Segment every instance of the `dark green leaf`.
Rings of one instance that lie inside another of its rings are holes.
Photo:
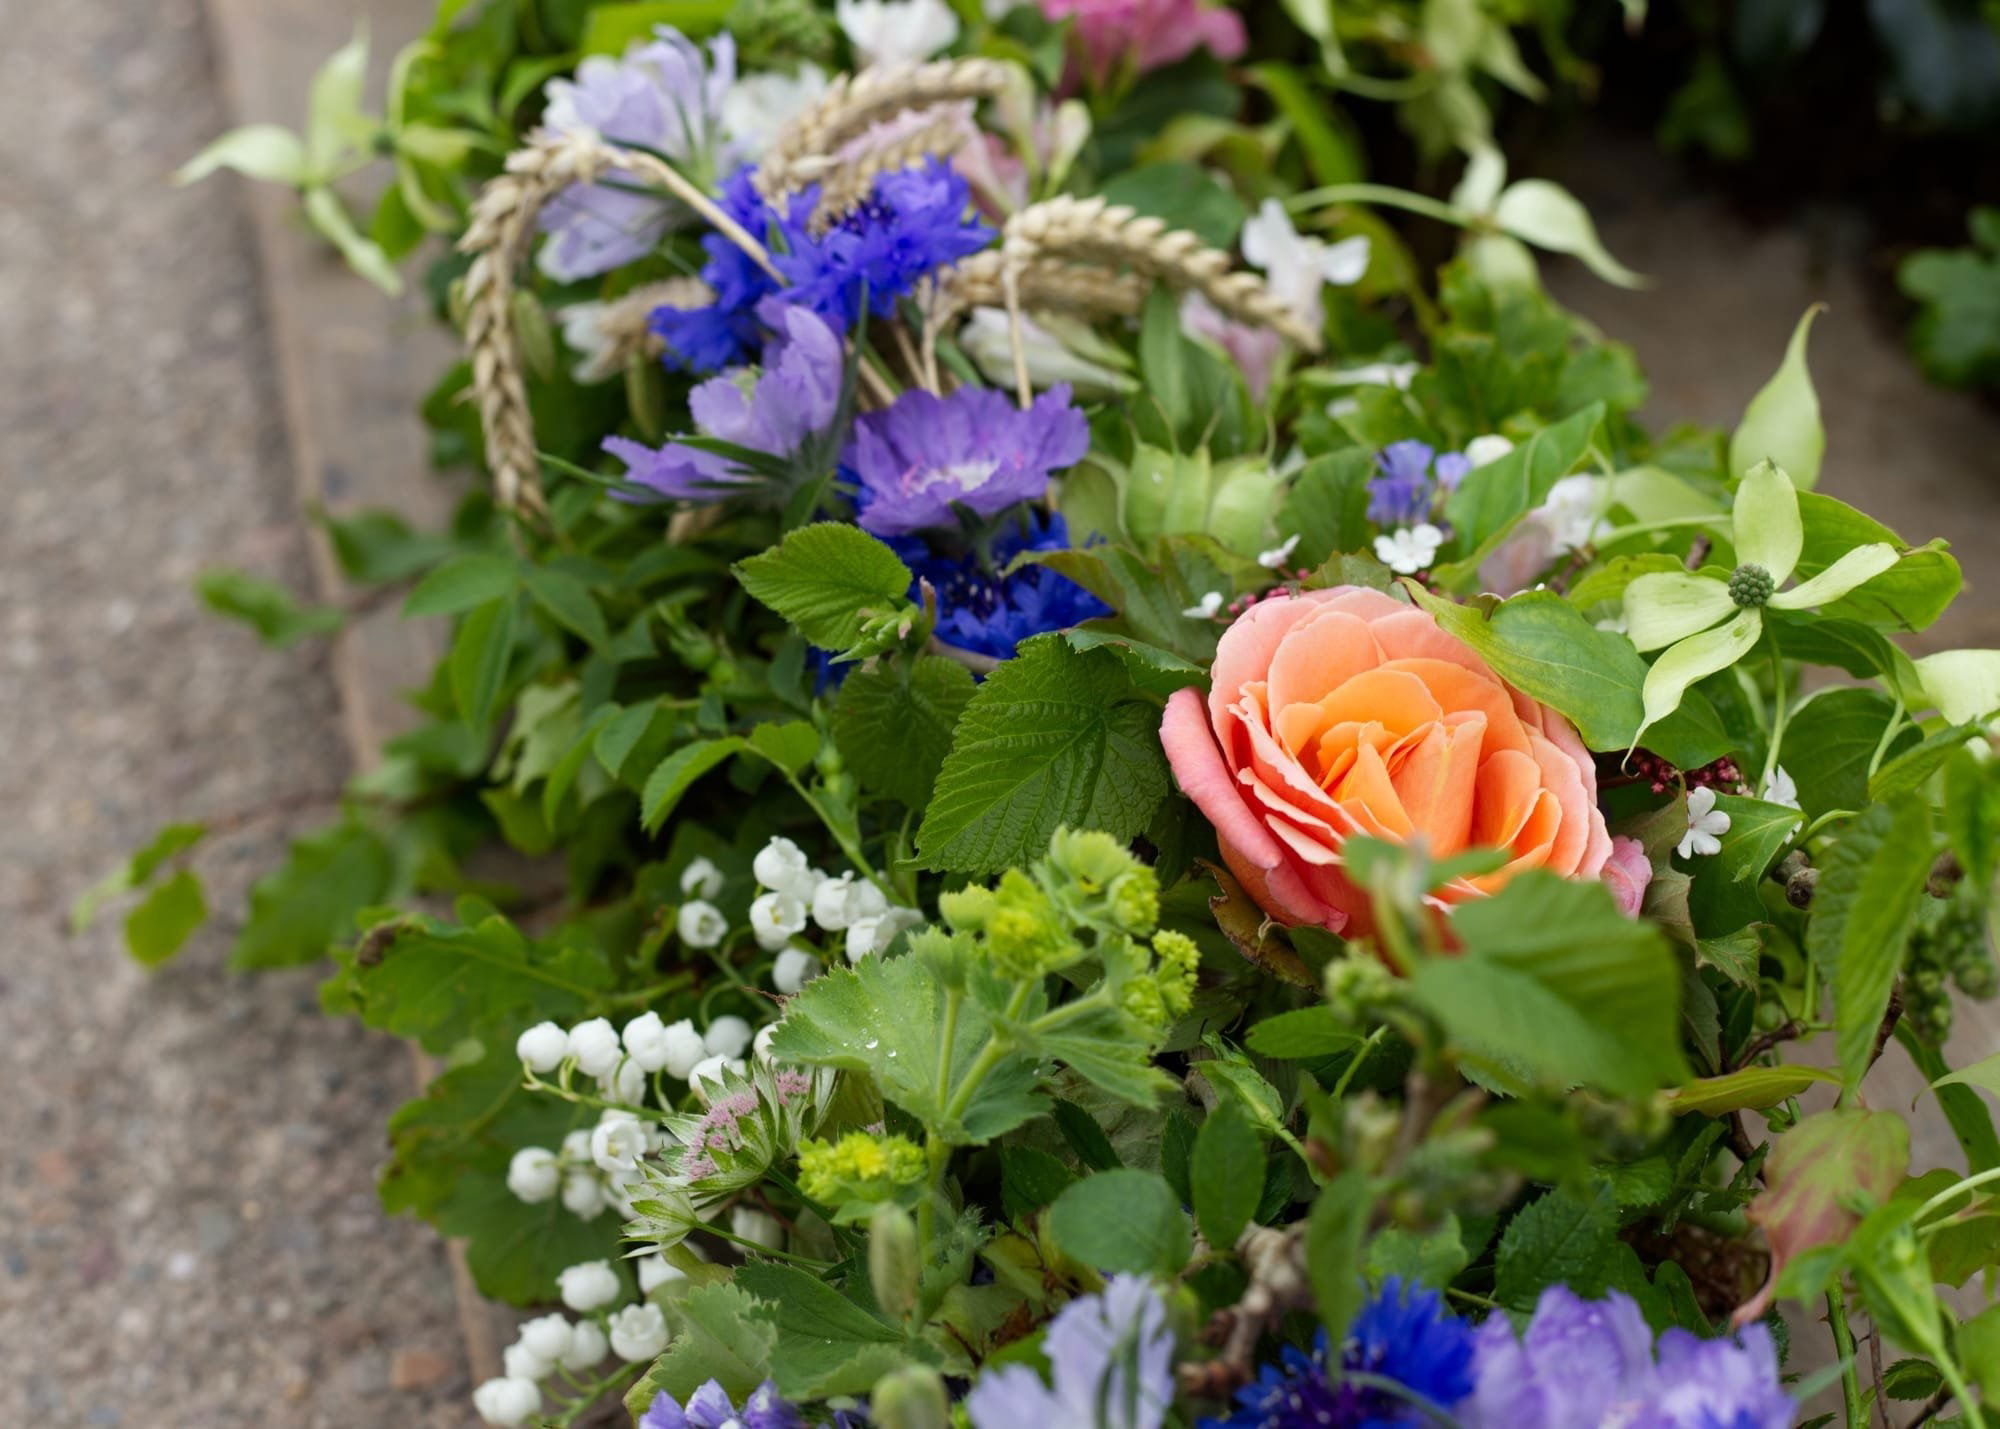
[[[1496,548],[1520,518],[1543,501],[1554,484],[1582,460],[1604,415],[1603,403],[1595,403],[1535,432],[1505,456],[1467,474],[1447,500],[1445,513],[1464,552],[1458,560],[1438,569],[1437,579],[1456,590],[1460,581],[1475,577],[1480,563]]]
[[[724,1282],[693,1287],[685,1296],[666,1297],[666,1310],[674,1331],[667,1350],[626,1395],[626,1406],[636,1423],[662,1392],[680,1403],[685,1403],[707,1380],[715,1379],[738,1404],[772,1374],[779,1332],[762,1313],[762,1307],[736,1284]],[[648,6],[601,7],[594,15],[624,8],[644,9]]]
[[[742,738],[731,736],[682,746],[662,760],[647,779],[642,800],[642,822],[647,831],[657,830],[665,821],[682,797],[695,781],[729,758],[744,751],[748,747]]]
[[[1185,1265],[1193,1247],[1186,1216],[1169,1185],[1155,1173],[1119,1169],[1097,1173],[1067,1188],[1050,1207],[1048,1225],[1056,1244],[1071,1258],[1100,1271],[1172,1276]]]
[[[1499,1243],[1495,1268],[1495,1298],[1506,1308],[1522,1314],[1531,1313],[1542,1291],[1552,1285],[1564,1285],[1581,1298],[1598,1298],[1608,1289],[1618,1246],[1618,1219],[1609,1189],[1601,1187],[1586,1200],[1562,1191],[1551,1192],[1527,1206],[1508,1223]]]
[[[371,830],[350,821],[313,833],[291,844],[285,864],[256,881],[250,893],[248,916],[231,952],[231,967],[253,969],[294,966],[318,960],[355,933],[354,914],[388,899],[394,885],[394,863],[388,847]]]
[[[461,623],[447,659],[450,682],[456,704],[466,722],[476,728],[484,728],[492,718],[503,685],[513,645],[517,613],[516,600],[510,593],[472,611]]]
[[[793,720],[778,724],[767,723],[754,726],[748,738],[748,745],[782,772],[793,775],[810,763],[818,752],[821,744],[819,733],[808,720]]]
[[[587,585],[574,575],[556,568],[538,565],[527,568],[526,583],[531,597],[561,624],[584,639],[593,649],[600,649],[610,643],[610,632],[602,611]]]
[[[1330,1335],[1343,1339],[1363,1300],[1362,1251],[1370,1217],[1371,1201],[1366,1173],[1351,1167],[1321,1188],[1308,1215],[1304,1244],[1307,1275],[1322,1322]]]
[[[1020,1219],[1052,1203],[1077,1178],[1058,1157],[1039,1149],[1025,1146],[1004,1146],[1000,1149],[1003,1211],[1011,1219]]]
[[[462,613],[496,601],[513,592],[518,578],[518,567],[512,558],[490,553],[468,553],[452,557],[430,571],[409,595],[402,610],[406,617]]]
[[[1860,811],[1868,802],[1868,767],[1895,712],[1893,701],[1875,689],[1837,688],[1818,693],[1798,709],[1787,728],[1781,751],[1781,763],[1797,784],[1802,809],[1810,819],[1837,810]],[[1916,736],[1903,736],[1905,744]]]
[[[1278,1014],[1260,1021],[1251,1028],[1246,1038],[1249,1049],[1261,1056],[1284,1060],[1319,1058],[1350,1050],[1358,1040],[1355,1034],[1338,1020],[1329,1006],[1313,1006]]]
[[[1222,1101],[1202,1124],[1197,1135],[1191,1166],[1191,1185],[1196,1221],[1212,1248],[1231,1248],[1257,1208],[1263,1186],[1265,1166],[1262,1143],[1247,1118],[1234,1102]]]
[[[1915,794],[1979,730],[1973,725],[1958,725],[1937,731],[1881,765],[1868,782],[1868,797],[1874,802],[1888,802]]]

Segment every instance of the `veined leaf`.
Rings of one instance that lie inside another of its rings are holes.
[[[889,613],[904,604],[912,579],[909,569],[886,544],[854,526],[836,522],[820,522],[791,531],[777,547],[739,562],[734,570],[743,587],[755,598],[789,621],[809,642],[826,650],[843,651],[855,645],[867,617]]]

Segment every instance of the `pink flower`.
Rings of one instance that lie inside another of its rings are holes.
[[[1223,60],[1235,59],[1244,52],[1248,40],[1241,19],[1229,9],[1209,9],[1196,0],[1039,0],[1043,15],[1053,22],[1074,16],[1076,36],[1091,83],[1101,86],[1128,63],[1134,76],[1180,61],[1203,47]]]
[[[1637,917],[1653,875],[1653,867],[1642,844],[1636,839],[1620,836],[1612,838],[1611,850],[1601,872],[1602,879],[1610,889],[1621,911],[1628,917]]]

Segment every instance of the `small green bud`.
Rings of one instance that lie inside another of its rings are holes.
[[[1742,608],[1756,608],[1767,604],[1775,590],[1775,583],[1769,571],[1753,562],[1737,566],[1728,579],[1728,592],[1733,602]]]
[[[985,929],[995,903],[994,890],[978,885],[971,885],[960,889],[945,891],[939,895],[939,910],[946,922],[955,930],[967,932],[979,932]]]
[[[869,1398],[870,1421],[882,1429],[947,1429],[951,1422],[949,1401],[942,1381],[936,1370],[927,1366],[909,1365],[884,1375],[876,1382]]]
[[[922,1257],[915,1222],[907,1209],[887,1201],[876,1208],[869,1221],[868,1262],[871,1286],[879,1307],[895,1321],[905,1318],[917,1304],[920,1288]]]
[[[1374,1010],[1389,1002],[1395,996],[1395,978],[1377,959],[1364,951],[1330,961],[1324,971],[1324,989],[1327,1000],[1340,1020],[1347,1025],[1360,1025],[1371,1021]]]
[[[1082,954],[1047,895],[1023,872],[1012,868],[1004,874],[993,894],[993,903],[985,924],[988,951],[997,970],[1014,978],[1038,977],[1073,963]]]

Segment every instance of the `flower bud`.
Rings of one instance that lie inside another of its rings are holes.
[[[741,1074],[747,1070],[744,1062],[717,1055],[704,1058],[690,1070],[687,1079],[690,1092],[705,1104],[724,1089],[723,1075],[725,1070]]]
[[[552,1372],[554,1365],[552,1361],[535,1353],[530,1347],[517,1342],[503,1350],[503,1371],[507,1378],[531,1381],[538,1381]]]
[[[791,840],[775,836],[755,856],[752,867],[753,874],[758,884],[767,890],[790,895],[802,901],[810,901],[823,875],[811,867],[803,851]]]
[[[665,1058],[663,1066],[668,1075],[678,1080],[686,1080],[694,1067],[708,1055],[704,1040],[695,1028],[691,1019],[681,1019],[665,1028]]]
[[[712,1019],[704,1035],[705,1050],[711,1055],[738,1060],[750,1043],[753,1033],[747,1021],[740,1016],[724,1015]]]
[[[663,1285],[686,1281],[686,1273],[657,1252],[639,1258],[636,1262],[638,1277],[642,1293],[648,1295]]]
[[[474,1389],[473,1400],[475,1410],[486,1423],[508,1429],[525,1424],[540,1408],[542,1400],[541,1391],[532,1379],[508,1377],[488,1380]]]
[[[556,1195],[561,1183],[561,1171],[557,1155],[545,1148],[529,1147],[516,1151],[510,1161],[506,1179],[507,1188],[524,1203],[535,1204],[544,1202]]]
[[[869,1410],[871,1423],[882,1429],[947,1429],[950,1423],[950,1409],[944,1385],[936,1370],[927,1366],[909,1365],[884,1375],[877,1381],[870,1395]]]
[[[681,876],[679,885],[683,894],[694,900],[712,900],[718,896],[723,886],[724,878],[721,872],[713,862],[705,857],[697,857],[686,867]]]
[[[591,1019],[572,1028],[569,1034],[569,1049],[581,1072],[599,1078],[614,1071],[621,1056],[621,1045],[617,1032],[607,1019],[601,1017]]]
[[[649,1011],[627,1022],[621,1038],[626,1052],[642,1071],[648,1074],[662,1070],[666,1065],[668,1049],[667,1029],[657,1012]]]
[[[799,949],[785,948],[778,953],[772,972],[772,985],[781,995],[796,994],[804,985],[823,970],[818,958]]]
[[[718,946],[729,931],[726,916],[710,902],[700,899],[693,899],[681,906],[676,915],[676,933],[683,944],[690,948],[706,949]]]
[[[534,1072],[543,1073],[555,1071],[570,1053],[569,1036],[553,1021],[543,1021],[521,1033],[517,1039],[515,1051],[522,1063]]]
[[[565,1177],[562,1189],[562,1204],[573,1214],[584,1220],[590,1220],[602,1213],[606,1205],[604,1188],[595,1171],[574,1170]]]
[[[906,1209],[890,1201],[878,1204],[869,1221],[868,1262],[871,1283],[878,1306],[892,1319],[901,1320],[913,1310],[918,1300],[922,1256],[914,1220]]]
[[[623,1308],[610,1317],[608,1325],[610,1347],[619,1358],[636,1363],[650,1361],[659,1355],[667,1346],[669,1335],[663,1312],[657,1305],[635,1304]]]
[[[617,1276],[606,1259],[574,1264],[561,1271],[557,1278],[558,1290],[563,1303],[575,1312],[586,1313],[609,1304],[621,1296],[621,1287]]]
[[[771,1065],[771,1056],[770,1047],[776,1033],[777,1024],[773,1023],[760,1028],[753,1041],[753,1054],[760,1065]]]
[[[591,1369],[604,1359],[609,1349],[604,1331],[593,1321],[585,1320],[574,1324],[570,1343],[559,1360],[560,1367],[572,1373],[579,1373]]]
[[[559,1361],[570,1349],[575,1327],[566,1317],[558,1313],[552,1313],[528,1321],[521,1325],[517,1343],[538,1357],[551,1363]]]

